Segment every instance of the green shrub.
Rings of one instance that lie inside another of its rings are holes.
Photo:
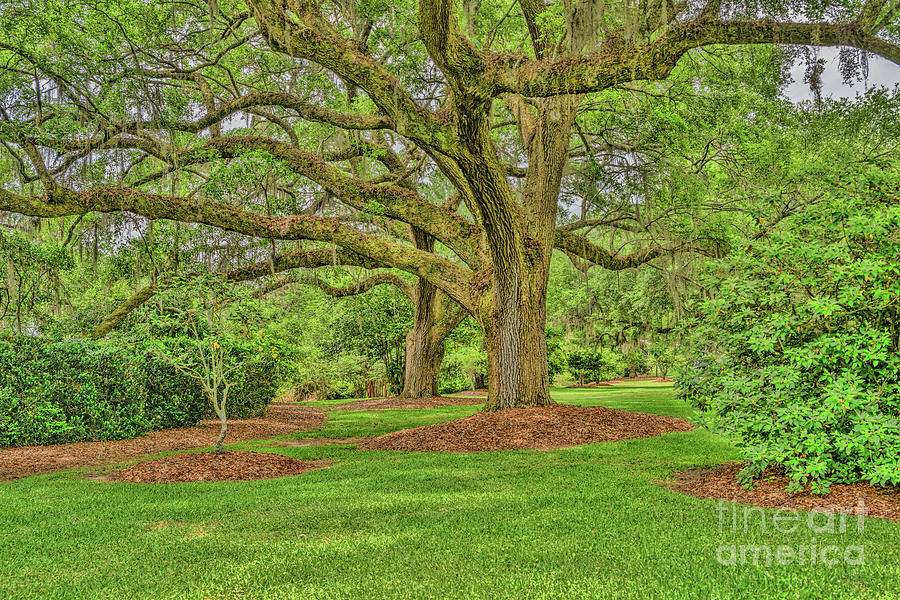
[[[608,348],[601,348],[596,350],[577,350],[568,353],[567,360],[569,370],[573,377],[581,384],[592,381],[603,381],[620,377],[627,365],[621,353]]]
[[[480,348],[464,345],[454,347],[445,356],[440,366],[438,382],[439,393],[446,394],[473,389],[478,386],[479,380],[486,380],[487,368],[487,356]]]
[[[771,465],[780,466],[791,479],[791,491],[809,485],[814,492],[825,493],[831,483],[865,481],[877,484],[900,484],[900,281],[900,177],[885,171],[840,183],[827,200],[785,223],[767,239],[758,240],[718,267],[706,285],[721,292],[703,305],[703,317],[693,328],[691,360],[681,371],[677,383],[680,394],[701,411],[707,424],[727,435],[741,448],[748,463],[740,477],[748,485]]]
[[[0,445],[51,444],[88,440],[108,440],[132,437],[153,429],[190,425],[198,421],[205,409],[205,400],[194,383],[144,352],[120,349],[112,345],[84,340],[49,342],[36,338],[19,337],[0,342]]]
[[[15,337],[0,341],[0,446],[66,443],[80,441],[125,439],[158,429],[189,426],[212,414],[209,402],[197,383],[142,347],[122,348],[109,343],[81,339],[57,342],[27,337]],[[263,360],[243,372],[229,399],[229,413],[236,418],[260,415],[277,392],[277,371],[269,361]]]
[[[270,353],[258,358],[236,373],[235,383],[229,394],[227,406],[229,418],[244,418],[262,416],[266,413],[268,405],[276,399],[279,391],[281,380],[281,374],[276,361]],[[207,413],[210,419],[214,417],[213,410],[209,407]]]

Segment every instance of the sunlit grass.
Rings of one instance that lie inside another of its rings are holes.
[[[353,446],[269,447],[262,441],[231,446],[336,461],[331,468],[270,481],[155,485],[100,482],[83,479],[83,473],[68,472],[0,484],[0,598],[266,598],[895,598],[900,572],[900,524],[868,519],[864,534],[818,535],[818,544],[865,545],[864,566],[721,566],[715,559],[720,544],[809,544],[809,529],[787,535],[753,528],[738,535],[718,531],[717,503],[676,494],[657,484],[677,470],[735,459],[736,454],[723,440],[701,430],[646,439],[598,444],[549,452],[522,451],[476,454],[449,454],[358,451]],[[323,429],[293,436],[357,437],[471,415],[478,407],[456,406],[426,410],[332,411]],[[558,401],[689,417],[666,384],[640,384],[585,390],[553,390]]]

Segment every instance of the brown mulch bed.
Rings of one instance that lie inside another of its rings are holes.
[[[318,461],[300,460],[278,454],[243,451],[226,451],[220,454],[208,452],[175,455],[140,463],[112,473],[101,478],[108,481],[122,481],[138,483],[155,483],[257,480],[296,475],[311,470],[331,466],[329,461]]]
[[[714,468],[692,469],[676,474],[676,480],[665,483],[669,488],[682,493],[704,498],[772,508],[811,510],[816,508],[827,511],[857,513],[859,499],[863,500],[866,515],[900,521],[900,486],[878,487],[863,483],[831,485],[828,495],[822,496],[809,493],[789,494],[786,490],[789,478],[770,469],[756,484],[752,490],[742,487],[737,481],[737,475],[743,466],[739,463],[727,463]]]
[[[361,444],[360,449],[373,450],[436,451],[445,452],[475,452],[520,449],[538,449],[547,450],[586,444],[646,437],[691,429],[691,423],[683,419],[597,407],[582,407],[563,404],[555,404],[550,406],[524,409],[511,409],[475,415],[442,423],[389,433]]]
[[[478,405],[482,402],[473,398],[438,396],[424,398],[404,398],[396,397],[378,398],[354,401],[331,406],[330,410],[375,410],[398,409],[421,409],[448,406],[467,405]]]
[[[84,442],[47,446],[29,446],[0,449],[0,481],[81,467],[101,465],[149,454],[199,448],[211,446],[218,435],[220,425],[217,420],[201,421],[196,427],[160,430],[136,438],[103,442]],[[272,403],[265,417],[229,421],[226,443],[261,439],[294,432],[315,429],[323,425],[328,417],[316,408],[279,403]]]

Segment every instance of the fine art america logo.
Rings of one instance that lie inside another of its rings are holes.
[[[717,548],[716,559],[719,564],[728,566],[741,565],[821,565],[829,567],[840,564],[861,566],[864,562],[864,546],[857,544],[853,545],[826,543],[842,533],[852,535],[855,530],[857,540],[863,535],[866,510],[864,501],[860,499],[855,510],[836,511],[816,508],[804,514],[792,509],[779,509],[770,515],[762,508],[720,501],[717,508],[719,533],[724,536],[730,531],[734,538],[761,535],[793,534],[800,532],[808,532],[808,537],[800,544],[722,544]]]

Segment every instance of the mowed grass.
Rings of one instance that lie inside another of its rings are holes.
[[[518,451],[464,455],[360,451],[351,446],[267,448],[264,441],[231,446],[335,461],[333,467],[279,480],[156,485],[101,482],[84,479],[84,472],[66,472],[0,484],[0,598],[187,598],[196,599],[361,598],[706,598],[899,598],[900,591],[900,524],[869,518],[861,535],[854,520],[846,533],[813,535],[805,526],[790,534],[761,530],[757,514],[746,529],[720,531],[716,502],[675,494],[657,483],[680,469],[717,464],[737,457],[727,443],[703,430],[645,439],[592,445],[549,452]],[[808,546],[814,536],[817,545],[864,546],[864,565],[720,565],[715,558],[720,545]],[[472,414],[478,407],[448,407],[430,410],[334,411],[323,429],[294,436],[349,437],[371,435]],[[640,384],[582,390],[553,390],[558,401],[683,416],[690,414],[665,384]]]

